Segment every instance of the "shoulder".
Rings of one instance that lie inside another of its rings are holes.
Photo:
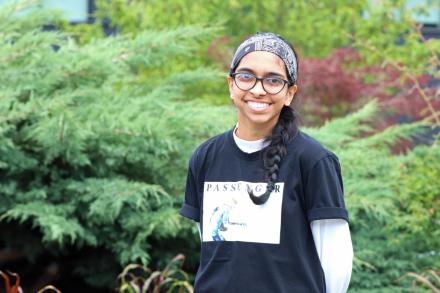
[[[333,152],[329,150],[319,142],[319,141],[302,131],[299,131],[298,133],[289,145],[288,153],[298,157],[297,158],[302,167],[302,169],[309,170],[317,163],[327,158],[333,161],[338,162],[338,158]]]
[[[190,167],[197,169],[200,169],[201,165],[203,165],[206,160],[215,153],[217,149],[222,148],[226,144],[228,139],[228,135],[230,135],[231,129],[225,132],[215,136],[208,139],[197,147],[193,153],[190,159]]]

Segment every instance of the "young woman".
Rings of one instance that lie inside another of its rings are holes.
[[[190,160],[184,202],[180,214],[198,222],[201,235],[201,259],[195,282],[195,293],[234,292],[270,293],[297,292],[326,292],[331,293],[346,292],[350,279],[353,253],[348,223],[348,214],[344,204],[341,171],[337,157],[315,140],[298,129],[296,114],[290,106],[297,90],[298,68],[297,55],[290,44],[281,37],[271,33],[258,33],[243,42],[236,50],[227,79],[231,98],[237,109],[237,123],[235,128],[210,139],[197,148]]]

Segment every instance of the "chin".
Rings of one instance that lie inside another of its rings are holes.
[[[248,120],[250,122],[257,125],[262,126],[266,124],[272,124],[270,123],[274,120],[270,118],[272,117],[262,117],[262,115],[259,117],[249,117]]]

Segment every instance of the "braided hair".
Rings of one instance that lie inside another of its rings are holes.
[[[265,193],[259,196],[255,196],[251,187],[248,184],[247,191],[252,202],[257,205],[262,205],[269,199],[271,192],[275,190],[275,185],[278,179],[279,172],[283,157],[287,154],[287,146],[291,139],[295,137],[299,130],[298,121],[298,114],[289,106],[283,106],[276,124],[272,131],[272,134],[265,139],[270,142],[263,152],[263,167],[265,171],[265,179],[267,184]],[[276,35],[282,40],[291,48],[295,56],[296,60],[298,60],[298,56],[292,45],[286,40],[280,36]],[[297,82],[297,73],[294,79],[288,74],[290,83],[289,86],[294,86]],[[295,71],[298,72],[298,64]],[[288,72],[287,67],[286,70]]]
[[[269,199],[271,192],[275,189],[275,185],[278,179],[278,174],[283,157],[287,154],[287,145],[292,138],[298,133],[298,118],[296,113],[290,106],[284,106],[281,111],[278,121],[273,130],[271,136],[267,137],[266,140],[270,140],[270,145],[263,151],[263,167],[265,171],[265,178],[267,185],[265,193],[260,196],[255,196],[251,188],[248,186],[247,191],[254,204],[258,205],[262,205]]]

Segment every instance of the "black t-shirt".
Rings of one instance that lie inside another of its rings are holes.
[[[340,218],[348,221],[348,214],[345,208],[340,167],[337,157],[312,138],[301,131],[292,139],[287,148],[287,155],[283,158],[279,172],[277,184],[268,201],[262,205],[255,205],[248,196],[248,188],[257,196],[265,192],[266,188],[262,157],[262,150],[251,154],[241,151],[235,143],[231,130],[208,140],[197,148],[190,160],[184,202],[180,212],[184,216],[200,222],[202,232],[201,259],[195,282],[195,293],[238,292],[266,293],[301,292],[325,292],[325,278],[314,243],[310,225],[312,220]]]

